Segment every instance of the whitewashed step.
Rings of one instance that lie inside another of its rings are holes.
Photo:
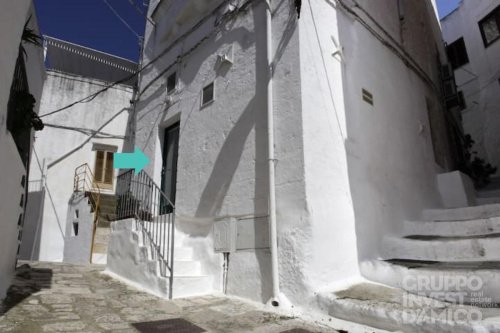
[[[196,276],[198,275],[202,275],[202,271],[201,262],[199,261],[174,260],[174,270],[175,274],[181,276],[188,275],[192,275]]]
[[[189,261],[193,259],[193,252],[194,254],[193,248],[189,247],[178,247],[174,248],[174,260],[187,261]]]
[[[495,261],[500,260],[500,234],[494,234],[489,236],[467,237],[459,237],[449,238],[426,236],[416,238],[408,238],[389,236],[383,238],[383,259],[389,259],[422,260],[429,261],[445,261],[450,262],[473,261]]]
[[[174,274],[173,289],[173,298],[182,298],[186,297],[202,295],[211,293],[213,291],[212,286],[212,278],[208,276],[179,276]],[[169,278],[164,278],[167,280]]]
[[[491,197],[476,197],[476,205],[482,205],[499,204],[500,202],[500,197],[493,196]]]
[[[423,211],[423,221],[456,221],[465,220],[482,219],[500,216],[500,204],[491,204],[489,205],[475,206],[459,208],[447,209],[428,209]]]
[[[492,197],[500,197],[500,188],[497,188],[493,189],[486,189],[478,191],[477,190],[476,196],[479,197],[483,198]]]
[[[408,299],[407,293],[402,290],[373,284],[364,283],[327,295],[319,295],[329,300],[329,315],[338,318],[394,332],[417,333],[461,333],[482,332],[495,333],[500,332],[499,309],[484,309],[472,307],[462,307],[450,303],[440,302],[420,296],[416,302],[410,304],[404,299]],[[457,321],[442,319],[443,311],[449,311],[453,314],[457,311],[464,311],[477,311],[481,314],[482,320],[469,322],[465,320]]]
[[[487,235],[496,233],[500,233],[500,217],[491,217],[493,218],[471,220],[428,222],[430,221],[404,221],[404,231],[405,235],[410,236],[415,235],[434,236],[457,237],[470,236]]]
[[[376,282],[403,289],[409,292],[443,300],[444,292],[459,292],[464,304],[476,303],[477,306],[488,307],[492,304],[500,304],[500,262],[462,262],[458,263],[440,262],[424,262],[399,260],[395,261],[368,260],[360,263],[360,268],[364,275],[369,276],[370,280]],[[483,295],[483,300],[479,300],[478,293]]]
[[[107,262],[107,254],[103,253],[93,253],[92,256],[92,264],[101,264],[105,265]]]

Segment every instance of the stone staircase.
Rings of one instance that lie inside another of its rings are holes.
[[[359,268],[371,281],[383,284],[361,283],[340,291],[321,295],[323,303],[328,304],[329,314],[334,317],[352,321],[389,331],[418,332],[500,332],[500,182],[496,182],[497,186],[492,186],[476,194],[475,206],[441,209],[429,209],[423,211],[421,221],[404,221],[402,236],[387,236],[383,238],[382,259],[362,261]]]
[[[171,291],[169,286],[170,280],[168,271],[165,266],[164,261],[158,257],[157,253],[147,233],[135,219],[115,221],[111,225],[111,233],[109,239],[109,250],[106,270],[133,284],[149,291],[161,297],[169,297],[176,298],[207,294],[213,291],[213,284],[212,277],[203,273],[202,264],[193,257],[193,248],[183,246],[184,236],[180,233],[176,233],[174,252],[174,267],[173,290]]]
[[[107,252],[109,240],[110,230],[110,226],[111,222],[116,218],[116,196],[113,194],[102,194],[101,192],[99,203],[100,208],[99,211],[98,222],[94,239],[93,251],[92,256],[92,263],[101,264],[106,264],[107,258]]]
[[[383,260],[361,262],[361,270],[376,281],[411,292],[436,298],[445,297],[446,293],[455,292],[461,295],[460,303],[492,306],[500,303],[500,203],[448,209],[435,209],[425,210],[422,215],[422,221],[408,221],[404,223],[404,236],[386,236],[383,241]],[[416,280],[428,282],[415,284]],[[448,280],[447,285],[443,285],[444,280]],[[482,294],[484,299],[477,301]]]

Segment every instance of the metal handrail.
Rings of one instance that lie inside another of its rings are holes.
[[[85,195],[88,195],[90,199],[89,201],[93,208],[94,212],[94,216],[91,245],[90,252],[89,262],[91,263],[97,225],[99,221],[100,205],[100,200],[101,192],[100,188],[96,182],[93,174],[89,165],[86,163],[79,166],[75,169],[74,178],[74,184],[73,188],[74,192],[81,192]]]
[[[168,197],[146,172],[142,171],[136,174],[131,170],[119,175],[117,179],[117,220],[132,218],[141,225],[142,229],[154,247],[154,253],[155,259],[160,259],[160,268],[165,275],[168,273],[169,281],[169,298],[172,298],[173,277],[174,267],[174,245],[175,223],[175,206]]]

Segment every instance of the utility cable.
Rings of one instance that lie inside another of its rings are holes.
[[[412,57],[405,52],[403,52],[398,48],[400,48],[399,43],[396,43],[397,46],[395,46],[383,37],[362,18],[343,1],[345,0],[335,0],[346,12],[352,16],[375,37],[385,46],[392,52],[402,60],[404,64],[422,78],[426,84],[430,86],[435,92],[440,93],[440,90],[429,77],[425,72],[415,61]],[[385,35],[389,34],[377,21],[371,18],[379,28],[383,31]],[[355,1],[355,6],[361,9],[365,14],[369,13],[360,6]]]
[[[92,129],[79,127],[75,127],[59,125],[56,124],[44,123],[45,126],[58,129],[74,131],[81,133],[88,136],[95,134],[95,138],[110,139],[125,139],[125,136],[117,135],[109,133],[97,131]]]
[[[61,108],[55,110],[39,116],[41,118],[61,112],[71,108],[77,104],[88,103],[104,92],[117,85],[132,79],[147,69],[159,60],[193,32],[203,25],[207,20],[211,18],[213,14],[220,10],[229,0],[224,1],[211,12],[205,16],[195,25],[175,40],[148,63],[143,66],[134,73],[114,82],[107,86],[90,95]],[[236,14],[246,9],[250,4],[257,0],[248,0],[241,6],[229,14]],[[153,80],[155,81],[160,77],[158,76]],[[229,15],[230,19],[233,15]],[[173,67],[173,64],[169,65]]]
[[[85,139],[82,143],[73,149],[56,159],[47,166],[47,170],[51,168],[65,159],[77,151],[82,148],[93,138],[106,126],[110,123],[122,113],[127,110],[129,110],[129,108],[123,108],[106,121],[96,130],[94,134],[89,135],[89,137]]]
[[[118,12],[111,6],[107,0],[102,0],[109,8],[118,19],[138,38],[138,40],[141,41],[142,39],[142,37],[130,26],[126,20],[122,18]]]
[[[329,72],[327,68],[323,50],[317,27],[315,16],[313,11],[312,4],[310,0],[308,0],[309,4],[309,7],[314,28],[317,40],[318,46],[319,47],[326,78],[332,103],[339,131],[341,137],[345,142],[345,136],[343,132],[342,128],[338,114],[333,93],[333,89],[330,80],[328,72]],[[327,117],[328,120],[328,114]]]
[[[128,0],[129,3],[141,17],[146,19],[148,21],[153,25],[155,25],[155,22],[153,21],[148,17],[147,13],[144,13],[134,1],[135,0]]]

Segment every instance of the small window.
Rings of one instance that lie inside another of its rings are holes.
[[[96,150],[96,158],[94,171],[94,175],[96,183],[101,187],[107,189],[112,189],[113,185],[114,170],[113,167],[113,159],[114,155],[113,152],[100,150]]]
[[[203,88],[202,95],[202,105],[205,105],[213,101],[214,99],[214,82],[211,83]]]
[[[487,47],[500,38],[500,6],[498,6],[484,18],[479,22],[479,26],[485,47]]]
[[[79,223],[75,221],[74,223],[73,221],[73,236],[78,236],[79,227]]]
[[[453,69],[456,69],[470,62],[469,60],[465,44],[463,37],[461,37],[446,47],[447,55]]]
[[[168,76],[167,81],[167,93],[170,93],[176,90],[176,86],[177,82],[176,72],[173,72],[172,74]]]

